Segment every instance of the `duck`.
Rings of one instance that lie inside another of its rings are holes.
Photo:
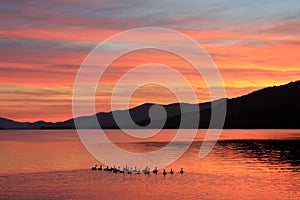
[[[163,170],[163,175],[166,175],[168,173],[164,170],[166,169]]]
[[[125,168],[123,166],[123,170],[119,170],[119,174],[120,173],[124,174]]]
[[[114,168],[113,173],[116,173],[120,171],[120,167],[116,168]]]
[[[100,165],[100,168],[99,166],[98,170],[102,170],[102,165]]]
[[[183,168],[181,168],[180,173],[181,174],[183,174],[184,173]]]
[[[117,170],[117,168],[115,166],[115,165],[108,170],[112,172],[113,172]]]
[[[157,166],[153,171],[153,173],[157,175],[158,171]]]
[[[132,174],[132,168],[129,168],[131,169],[127,171],[129,172],[127,172],[128,174]]]
[[[140,174],[140,167],[137,172],[136,173],[136,174]]]
[[[137,168],[135,166],[135,169],[131,172],[134,174],[138,173],[137,172]]]
[[[128,166],[126,165],[125,169],[123,166],[123,169],[124,173],[127,173],[129,170]]]
[[[97,169],[97,163],[95,166],[90,169],[95,170]]]
[[[104,170],[104,171],[108,171],[109,169],[108,165]]]
[[[113,168],[111,167],[107,170],[111,172],[113,171]]]
[[[148,174],[149,176],[150,172],[150,168],[147,167],[143,170],[142,170],[144,174]]]
[[[170,174],[173,175],[174,173],[174,172],[171,167]]]

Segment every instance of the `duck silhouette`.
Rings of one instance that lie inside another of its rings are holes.
[[[135,167],[136,168],[132,171],[134,175],[135,174],[137,173],[137,168]]]
[[[112,172],[113,170],[113,168],[111,167],[106,170]]]
[[[173,175],[174,173],[174,172],[171,167],[170,174]]]
[[[100,165],[100,168],[99,166],[98,170],[102,170],[102,165]]]
[[[183,174],[184,173],[183,168],[181,168],[180,173],[181,174]]]
[[[144,174],[148,174],[149,176],[150,172],[150,168],[147,167],[143,170],[142,170]]]
[[[94,170],[97,170],[97,163],[95,166],[90,169]]]
[[[114,168],[113,173],[116,173],[120,171],[120,167],[116,168]]]
[[[153,173],[157,175],[158,171],[157,166],[153,171]]]
[[[129,170],[128,166],[126,164],[126,167],[123,167],[124,174],[125,172],[126,174]]]
[[[140,167],[137,172],[136,173],[136,174],[140,174]]]
[[[129,168],[131,169],[127,171],[129,172],[127,172],[128,174],[132,174],[132,168]]]
[[[164,177],[167,173],[164,168],[163,173]]]

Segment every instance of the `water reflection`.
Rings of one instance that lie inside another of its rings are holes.
[[[245,159],[245,162],[249,164],[249,169],[254,166],[250,165],[258,162],[259,163],[266,164],[267,167],[272,170],[283,170],[300,171],[300,150],[299,148],[300,144],[299,140],[242,140],[238,141],[219,141],[218,144],[220,146],[227,152],[229,151],[233,154],[238,154],[236,155],[241,156]]]
[[[183,166],[193,171],[202,171],[208,169],[208,168],[218,170],[230,170],[231,172],[238,169],[251,171],[256,170],[272,172],[288,171],[295,172],[300,172],[300,140],[225,140],[223,141],[219,141],[214,148],[206,158],[202,160],[197,158],[202,142],[194,142],[181,159],[172,164],[173,167],[178,168]],[[169,143],[163,142],[141,142],[139,143],[125,143],[117,144],[123,149],[138,153],[143,153],[158,150]],[[182,151],[183,143],[178,142],[173,151]],[[161,155],[165,157],[169,155]],[[224,166],[217,166],[222,165]]]
[[[182,167],[188,172],[214,174],[248,174],[261,175],[266,172],[290,172],[292,173],[300,171],[300,130],[224,130],[219,141],[210,153],[203,160],[198,157],[200,148],[205,134],[205,130],[199,130],[195,141],[188,150],[174,163],[167,167],[178,170]],[[81,143],[75,130],[54,131],[27,131],[0,131],[0,156],[2,160],[0,163],[0,174],[8,174],[47,171],[86,169],[100,162],[91,156]],[[111,135],[118,146],[125,150],[138,153],[155,151],[160,149],[167,145],[176,130],[163,130],[159,137],[149,139],[149,141],[140,140],[129,142],[120,136],[119,130],[110,130]],[[187,132],[186,140],[176,143],[169,154],[183,151],[185,146],[185,141],[189,141],[189,132]],[[141,163],[141,168],[144,168],[147,163]],[[162,159],[171,155],[161,155]],[[100,142],[95,145],[107,145]],[[122,165],[116,162],[115,165]],[[108,150],[107,155],[111,152]]]

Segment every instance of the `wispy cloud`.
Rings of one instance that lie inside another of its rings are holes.
[[[11,118],[32,120],[36,119],[61,120],[71,116],[71,93],[76,74],[82,62],[90,51],[100,42],[114,34],[127,29],[148,26],[155,26],[175,29],[188,35],[203,45],[220,69],[229,97],[238,96],[269,85],[280,84],[299,79],[300,51],[299,29],[300,11],[300,4],[299,0],[273,1],[229,0],[203,1],[189,0],[185,1],[169,0],[164,1],[128,0],[95,0],[81,1],[77,0],[47,1],[30,0],[26,1],[13,0],[1,3],[0,10],[0,88],[1,96],[0,115]],[[134,52],[117,59],[106,73],[101,83],[105,89],[98,98],[101,103],[100,110],[109,110],[109,98],[111,89],[118,79],[127,71],[137,65],[153,62],[169,65],[187,77],[196,91],[199,98],[204,101],[210,100],[203,79],[192,70],[188,63],[173,55],[157,51],[146,51],[140,52]],[[173,102],[174,98],[165,98],[161,91],[166,91],[153,86],[139,90],[131,101],[131,105],[136,105],[142,102],[155,101],[151,96],[157,96],[157,103],[164,103]],[[165,36],[161,35],[159,39],[166,44],[182,46],[183,50],[189,52],[182,44],[178,44]],[[173,76],[167,76],[159,71],[151,71],[151,75],[173,80]],[[172,89],[185,93],[180,85],[173,84]],[[144,72],[140,72],[133,81],[142,81]],[[120,99],[126,94],[126,86],[124,86]],[[30,117],[27,111],[31,111]]]

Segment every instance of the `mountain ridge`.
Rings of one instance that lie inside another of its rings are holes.
[[[107,112],[99,112],[94,115],[78,117],[85,122],[83,128],[100,128],[90,124],[91,118],[96,116],[102,129],[116,129],[120,128],[114,120],[113,115],[122,115],[128,111],[134,122],[143,128],[162,128],[157,126],[165,121],[163,128],[179,128],[180,122],[183,118],[190,119],[191,123],[182,128],[220,128],[235,129],[239,128],[244,129],[278,129],[282,128],[289,129],[300,129],[300,99],[300,81],[295,81],[284,85],[267,87],[242,96],[229,99],[220,99],[213,102],[221,102],[226,101],[227,107],[226,117],[224,127],[216,126],[209,127],[211,114],[211,108],[212,102],[208,102],[197,104],[179,103],[175,103],[164,105],[149,103],[145,103],[128,110],[119,110]],[[41,120],[34,122],[18,122],[13,120],[0,117],[0,129],[75,129],[74,119],[72,118],[65,121],[57,122],[46,122]],[[161,106],[166,110],[167,118],[152,120],[154,125],[149,127],[151,120],[149,116],[149,109],[155,105]],[[200,117],[199,123],[194,123],[199,113],[193,112],[193,108],[195,110],[199,109]],[[180,106],[184,106],[191,112],[185,113],[181,113]],[[136,128],[136,126],[124,123],[121,128]]]

